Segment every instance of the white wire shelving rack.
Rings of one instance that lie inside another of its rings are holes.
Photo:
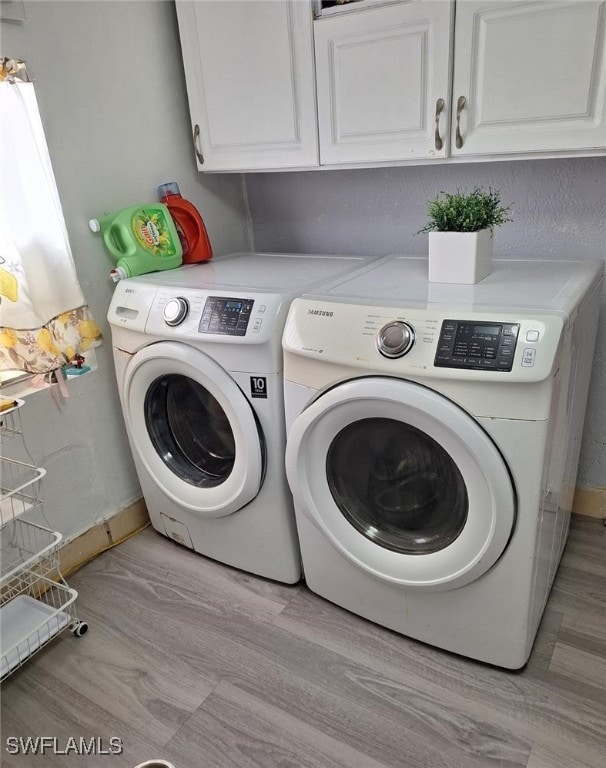
[[[8,458],[0,451],[0,680],[4,679],[21,666],[35,653],[66,629],[80,637],[86,633],[88,625],[77,617],[74,606],[79,593],[67,585],[60,572],[58,552],[62,534],[28,518],[42,511],[40,483],[46,472],[33,464]],[[19,410],[25,402],[18,399],[13,406],[0,413],[0,436],[2,445],[15,438],[24,439]]]

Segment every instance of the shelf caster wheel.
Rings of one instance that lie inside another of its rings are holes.
[[[85,621],[81,621],[77,620],[71,628],[72,633],[77,637],[81,637],[85,635],[88,631],[88,625]]]

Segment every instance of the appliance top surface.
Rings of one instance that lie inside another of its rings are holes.
[[[531,260],[493,260],[493,272],[476,285],[465,285],[428,282],[428,258],[393,255],[382,259],[362,273],[334,280],[323,292],[307,292],[308,296],[322,300],[370,304],[374,301],[391,305],[427,308],[443,305],[470,308],[522,309],[563,312],[570,315],[591,286],[598,282],[604,271],[604,262],[598,259],[581,261]]]
[[[338,276],[361,267],[369,262],[369,257],[307,254],[253,253],[241,252],[217,257],[209,261],[176,269],[139,276],[129,280],[145,283],[149,283],[166,288],[211,289],[215,291],[242,291],[293,296],[316,288],[321,291],[323,286]]]

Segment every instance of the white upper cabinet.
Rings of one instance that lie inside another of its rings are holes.
[[[449,147],[449,97],[451,70],[451,28],[453,4],[449,2],[420,2],[416,1],[363,9],[357,12],[335,14],[318,19],[314,24],[320,153],[320,164],[364,163],[425,158],[447,157]]]
[[[314,166],[318,164],[317,133],[313,53],[313,19],[309,3],[298,0],[208,1],[177,0],[176,3],[194,140],[199,171],[246,170]]]
[[[176,0],[183,57],[198,167],[201,171],[242,171],[371,165],[509,157],[544,157],[581,154],[606,155],[606,0],[362,0],[332,7],[314,19],[311,0]]]
[[[467,155],[539,152],[601,148],[606,147],[606,57],[605,53],[606,3],[602,1],[540,2],[477,2],[470,0],[458,0],[456,7],[453,98],[451,107],[452,131],[451,155]]]

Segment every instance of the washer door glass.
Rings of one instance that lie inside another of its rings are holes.
[[[354,422],[339,432],[332,442],[327,453],[326,470],[329,487],[335,503],[349,522],[363,535],[387,549],[402,553],[423,554],[434,552],[450,545],[464,529],[468,511],[468,496],[462,475],[454,461],[434,439],[409,424],[386,418],[367,418]]]
[[[156,379],[150,386],[147,392],[144,405],[145,419],[150,438],[159,456],[172,471],[186,482],[199,487],[214,487],[224,482],[229,476],[233,468],[235,459],[235,439],[227,415],[215,397],[198,382],[179,374],[169,374]]]
[[[230,514],[242,508],[256,496],[262,484],[265,470],[265,441],[256,413],[234,377],[206,354],[183,343],[166,341],[152,344],[140,350],[132,357],[124,372],[123,405],[126,425],[144,492],[153,500],[158,489],[180,507],[207,517],[218,517]]]

